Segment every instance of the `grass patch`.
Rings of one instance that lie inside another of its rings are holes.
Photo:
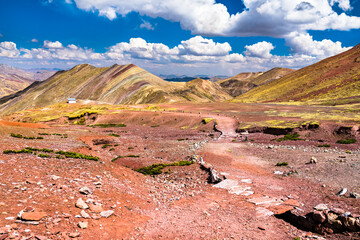
[[[316,146],[318,147],[330,147],[330,145],[328,144],[323,144],[321,145]]]
[[[120,135],[114,133],[110,133],[109,136],[118,137],[120,137]]]
[[[155,164],[145,167],[140,168],[134,170],[145,175],[152,175],[152,176],[161,174],[163,169],[166,167],[171,166],[186,166],[190,165],[194,163],[193,161],[188,161],[184,160],[186,161],[181,161],[175,162],[168,164]],[[167,173],[171,173],[171,170],[169,170],[165,172]]]
[[[120,124],[99,124],[91,125],[89,126],[96,127],[106,128],[113,127],[126,127],[127,125],[122,123]]]
[[[189,138],[185,138],[187,139],[177,139],[177,141],[182,141],[189,140]]]
[[[297,133],[293,133],[295,134],[288,134],[283,137],[276,140],[277,142],[286,141],[290,140],[290,141],[305,140],[300,138],[299,139],[300,135]]]
[[[274,166],[288,166],[288,162],[279,162]]]
[[[111,162],[113,162],[117,160],[117,159],[129,157],[135,158],[139,158],[141,156],[139,155],[128,155],[124,156],[118,156],[111,160]]]
[[[90,155],[84,155],[80,153],[73,152],[67,151],[59,151],[55,152],[56,154],[63,155],[66,157],[64,158],[69,158],[82,159],[98,161],[99,159],[100,158]]]
[[[204,118],[203,120],[202,118],[202,123],[205,124],[206,124],[212,121],[213,120],[215,119],[213,118]]]
[[[128,147],[128,150],[130,150],[134,149],[134,147]]]
[[[50,158],[50,155],[42,153],[41,153],[37,155],[40,157],[43,158]]]
[[[153,126],[149,126],[153,128],[160,127],[160,125],[151,125]]]
[[[340,140],[336,141],[336,143],[341,144],[351,144],[356,143],[356,139],[347,139],[343,140]]]
[[[41,137],[37,137],[29,136],[31,137],[27,136],[24,136],[20,134],[11,133],[10,136],[15,138],[26,139],[34,140],[35,139],[43,139],[43,137],[39,136]]]
[[[105,144],[101,147],[104,149],[110,146],[113,146],[110,144]]]

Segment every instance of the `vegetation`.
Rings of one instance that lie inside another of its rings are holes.
[[[50,155],[42,153],[41,152],[38,156],[42,158],[50,158]]]
[[[113,162],[120,158],[132,157],[133,158],[138,158],[141,156],[139,155],[127,155],[125,156],[118,156],[111,160],[111,162]]]
[[[153,128],[160,127],[160,125],[152,125],[151,127]]]
[[[356,143],[356,139],[347,139],[343,140],[339,140],[335,142],[337,143],[342,144],[349,144]]]
[[[110,133],[109,136],[118,137],[120,137],[120,135],[114,133]]]
[[[28,139],[32,140],[35,139],[43,139],[43,137],[37,137],[29,136],[31,137],[25,136],[20,135],[22,134],[17,134],[11,133],[10,135],[15,138]]]
[[[80,153],[73,152],[67,151],[59,151],[55,152],[56,154],[63,155],[66,157],[64,158],[69,158],[82,159],[98,161],[99,159],[100,158],[90,155],[84,155]]]
[[[110,144],[105,144],[101,147],[104,149],[108,147],[109,146],[113,146]]]
[[[90,126],[95,127],[108,128],[113,127],[126,127],[127,125],[122,123],[120,124],[112,124],[108,123],[110,124],[98,124],[92,125]]]
[[[186,166],[190,165],[194,163],[193,161],[177,161],[179,162],[175,162],[167,164],[155,164],[145,167],[144,167],[134,170],[145,175],[152,175],[152,176],[161,174],[163,169],[166,167],[171,166]],[[170,173],[171,171],[167,170],[166,173]]]
[[[290,141],[303,140],[305,139],[298,138],[301,136],[297,133],[293,133],[295,134],[290,134],[286,135],[283,137],[276,140],[278,142],[292,140]]]
[[[80,153],[72,152],[60,151],[56,151],[55,154],[57,154],[55,157],[60,159],[62,154],[65,158],[71,158],[82,159],[98,161],[99,159],[100,158],[90,155],[84,155]],[[4,150],[3,153],[6,154],[18,154],[22,153],[35,154],[36,156],[36,152],[53,153],[54,153],[54,151],[54,150],[43,148],[44,149],[39,149],[30,147],[26,147],[26,148],[19,150]],[[46,157],[51,157],[50,155],[46,154],[40,154],[37,156],[44,157],[47,155]]]
[[[274,166],[288,166],[288,162],[279,162]]]
[[[214,118],[204,118],[203,120],[202,118],[202,123],[205,124],[206,124],[214,120]]]
[[[328,144],[321,144],[323,145],[318,145],[318,147],[330,147],[330,145]]]

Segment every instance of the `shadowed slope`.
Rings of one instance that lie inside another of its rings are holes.
[[[360,45],[357,46],[347,51],[335,56],[328,58],[310,66],[304,68],[278,79],[254,89],[236,98],[236,100],[246,102],[265,102],[288,101],[292,100],[297,101],[319,101],[328,104],[337,104],[337,102],[359,102],[360,90]]]

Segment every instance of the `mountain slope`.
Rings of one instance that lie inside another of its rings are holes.
[[[328,58],[317,63],[299,70],[266,84],[256,88],[236,98],[236,100],[246,102],[263,102],[288,101],[292,100],[297,101],[321,101],[326,102],[344,99],[359,98],[360,94],[360,45],[357,46],[347,51],[335,56]]]
[[[220,89],[216,84],[209,81],[201,80],[207,82],[200,84],[198,88],[192,87],[195,82],[183,83],[168,82],[132,64],[126,65],[114,65],[110,67],[99,68],[86,64],[80,64],[67,71],[62,71],[58,72],[49,79],[38,84],[33,84],[22,92],[0,99],[0,109],[5,114],[31,108],[40,108],[48,105],[66,101],[70,97],[86,100],[91,100],[105,103],[116,104],[132,104],[155,103],[178,102],[190,101],[207,102],[218,99],[223,100],[232,98]],[[204,94],[205,92],[209,95]]]
[[[217,82],[222,88],[232,96],[236,97],[258,86],[272,81],[288,74],[296,70],[284,68],[274,68],[266,72],[259,72],[241,73],[233,77],[223,80]]]
[[[0,97],[2,97],[18,91],[23,89],[30,85],[32,82],[44,80],[54,74],[54,72],[46,71],[41,71],[33,72],[27,71],[4,64],[0,64]]]

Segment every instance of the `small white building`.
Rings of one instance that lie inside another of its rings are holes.
[[[68,98],[68,99],[67,103],[72,104],[76,103],[76,98]]]

